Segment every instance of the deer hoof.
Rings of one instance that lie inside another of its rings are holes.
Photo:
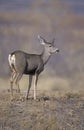
[[[24,97],[20,97],[20,101],[24,102],[25,100],[25,98]]]
[[[12,97],[11,96],[10,101],[14,101],[14,98]]]

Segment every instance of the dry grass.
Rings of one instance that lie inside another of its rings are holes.
[[[30,99],[27,101],[22,102],[17,99],[17,94],[15,93],[16,98],[15,99],[14,101],[10,102],[9,96],[10,98],[9,92],[5,91],[2,91],[2,93],[0,93],[0,130],[38,130],[36,129],[45,130],[83,130],[84,126],[83,124],[84,120],[84,111],[83,113],[84,107],[84,99],[82,95],[78,94],[76,94],[68,93],[63,96],[56,97],[56,94],[53,92],[47,92],[43,94],[39,92],[38,96],[38,100],[36,101],[33,100],[30,94]]]

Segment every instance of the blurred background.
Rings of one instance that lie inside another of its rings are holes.
[[[45,69],[42,73],[39,78],[38,89],[49,90],[53,90],[65,92],[66,91],[84,91],[84,1],[82,0],[28,0],[0,0],[0,88],[3,89],[9,88],[9,82],[10,70],[8,66],[8,54],[15,50],[19,49],[29,53],[34,53],[39,54],[42,52],[43,48],[39,43],[37,36],[38,34],[44,37],[47,41],[51,41],[54,37],[55,39],[55,46],[59,48],[60,52],[58,54],[54,54],[49,61],[45,67]],[[21,88],[22,88],[26,91],[28,84],[28,76],[23,76],[23,77],[20,83]]]

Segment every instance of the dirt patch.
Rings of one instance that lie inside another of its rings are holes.
[[[33,98],[29,97],[31,98],[27,101],[26,100],[23,102],[19,101],[16,97],[15,100],[11,102],[10,99],[10,93],[6,91],[2,91],[4,92],[0,92],[0,130],[84,130],[84,97],[80,95],[76,94],[72,94],[70,93],[63,95],[65,96],[58,97],[53,93],[39,94],[38,96],[38,100],[34,101]]]

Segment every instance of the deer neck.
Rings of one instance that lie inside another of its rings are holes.
[[[47,63],[51,55],[44,47],[43,53],[41,55],[44,65],[45,64]]]

